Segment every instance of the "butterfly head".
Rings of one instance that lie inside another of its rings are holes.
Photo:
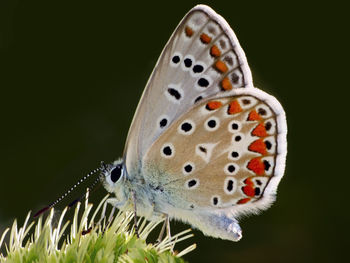
[[[123,192],[124,185],[126,180],[125,181],[126,175],[126,171],[123,160],[119,159],[113,162],[114,163],[108,164],[102,163],[101,166],[101,174],[100,178],[102,183],[107,191],[113,193],[115,193],[118,199],[122,199],[124,195],[120,196],[122,194],[117,194]]]

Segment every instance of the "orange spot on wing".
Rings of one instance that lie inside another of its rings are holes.
[[[261,120],[261,116],[254,110],[253,110],[249,113],[248,120],[249,121],[254,121]]]
[[[248,178],[244,180],[244,183],[247,185],[253,186],[254,184],[252,180],[250,179],[252,178]]]
[[[244,204],[250,201],[252,199],[250,198],[242,198],[244,199],[240,199],[237,203],[238,204]]]
[[[207,106],[207,109],[211,110],[215,110],[221,107],[222,105],[223,104],[219,101],[212,101],[208,103],[207,102],[206,108]]]
[[[229,81],[228,77],[225,77],[221,82],[221,86],[224,90],[228,91],[226,90],[231,90],[232,88],[231,82]]]
[[[242,111],[242,109],[238,101],[236,100],[234,100],[230,102],[228,110],[228,114],[234,114],[238,113]]]
[[[267,134],[265,126],[261,123],[259,124],[258,124],[252,132],[252,135],[260,137],[265,137],[269,135]]]
[[[227,66],[223,61],[219,60],[215,63],[215,68],[222,73],[224,73],[228,71],[228,67]]]
[[[252,171],[256,174],[259,175],[263,175],[265,167],[263,163],[259,157],[255,158],[252,158],[254,159],[250,160],[247,166],[248,169]]]
[[[186,36],[191,37],[192,36],[194,32],[193,32],[192,28],[191,28],[187,26],[186,25],[185,32]]]
[[[202,43],[206,44],[210,43],[211,39],[211,37],[204,33],[203,32],[200,36],[200,41],[201,39]]]
[[[250,144],[248,148],[250,151],[257,152],[264,155],[267,153],[266,148],[266,146],[262,139],[259,139],[255,141]]]
[[[210,52],[211,56],[215,57],[219,57],[221,54],[221,52],[219,48],[215,45],[213,45],[210,50]]]
[[[251,186],[251,185],[247,185],[243,187],[242,186],[242,190],[244,193],[245,194],[248,196],[253,197],[255,196],[255,191],[254,187]]]

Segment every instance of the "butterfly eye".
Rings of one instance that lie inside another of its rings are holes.
[[[110,178],[113,183],[115,183],[119,180],[122,175],[123,169],[121,164],[118,165],[114,168],[111,170],[110,174]]]

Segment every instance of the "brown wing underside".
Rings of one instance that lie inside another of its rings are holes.
[[[148,180],[165,185],[163,190],[179,194],[184,203],[191,203],[191,207],[215,207],[220,208],[250,203],[262,197],[265,189],[274,173],[276,159],[277,139],[277,126],[276,115],[266,103],[251,95],[239,95],[210,100],[197,105],[170,126],[155,142],[147,153],[144,159],[145,171],[155,163],[161,172],[157,175],[147,175]]]

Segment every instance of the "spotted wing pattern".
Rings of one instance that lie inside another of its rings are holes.
[[[126,165],[129,175],[135,175],[142,164],[141,160],[148,148],[173,122],[201,100],[211,96],[232,94],[233,90],[253,86],[250,71],[244,54],[232,30],[223,18],[217,14],[209,7],[200,5],[192,9],[179,24],[164,49],[148,82],[134,117],[133,123],[130,128],[124,154],[126,159]]]
[[[263,209],[270,205],[273,200],[277,185],[283,174],[286,150],[285,146],[286,126],[284,113],[280,105],[274,98],[259,90],[255,89],[244,90],[237,90],[237,95],[210,99],[199,104],[186,114],[172,124],[150,148],[144,160],[148,183],[158,185],[162,188],[164,195],[169,195],[175,207],[180,207],[184,209],[228,209],[236,209],[237,213],[244,210]],[[255,202],[254,207],[249,205]]]

